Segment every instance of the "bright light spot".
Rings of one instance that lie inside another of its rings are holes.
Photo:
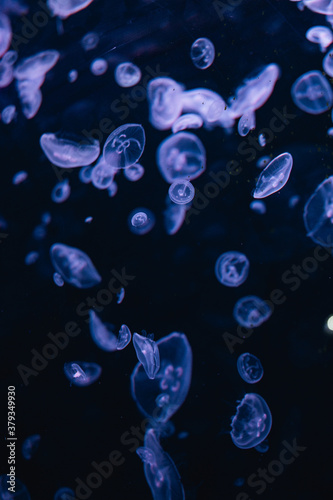
[[[331,332],[333,332],[333,315],[331,316],[327,319],[327,329]]]

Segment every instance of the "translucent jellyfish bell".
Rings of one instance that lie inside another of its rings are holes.
[[[106,163],[104,158],[102,154],[95,166],[91,169],[91,182],[96,188],[101,190],[106,189],[112,184],[116,171],[110,164]]]
[[[250,131],[255,129],[256,125],[255,112],[251,110],[247,110],[241,117],[238,123],[238,131],[239,135],[243,137],[247,135]]]
[[[165,229],[168,235],[173,235],[177,233],[181,227],[185,219],[186,213],[186,208],[183,206],[174,204],[170,204],[164,212],[164,221]]]
[[[116,68],[114,74],[116,83],[121,87],[126,88],[134,86],[138,84],[141,78],[141,70],[137,66],[130,62],[120,63]]]
[[[117,343],[117,350],[122,350],[130,343],[132,336],[131,332],[128,327],[127,325],[123,324],[120,329],[119,332]]]
[[[70,195],[71,191],[71,190],[68,179],[64,179],[66,180],[60,182],[56,184],[52,191],[51,196],[52,201],[56,203],[62,203],[68,199]]]
[[[284,187],[288,180],[293,166],[293,156],[289,153],[284,153],[271,160],[261,173],[256,184],[256,187],[253,193],[253,197],[257,199],[265,198],[279,191]]]
[[[195,190],[192,184],[188,181],[183,179],[179,179],[172,183],[170,187],[168,192],[170,198],[173,203],[183,205],[188,203],[193,200],[195,194]]]
[[[160,369],[153,380],[148,380],[147,375],[141,363],[137,364],[131,376],[131,387],[132,395],[140,411],[147,417],[151,417],[157,422],[167,422],[183,403],[187,395],[190,386],[192,373],[192,351],[186,336],[183,334],[174,332],[156,342],[159,350],[160,358]]]
[[[4,122],[2,123],[8,124],[12,121],[16,114],[16,109],[15,105],[9,105],[3,109],[1,113],[1,120]]]
[[[55,269],[66,282],[78,288],[89,288],[94,286],[101,282],[101,278],[87,254],[76,248],[65,245],[64,244],[56,243],[50,249],[50,258]]]
[[[98,141],[94,140],[92,144],[85,144],[58,137],[52,133],[44,133],[40,139],[40,145],[44,153],[49,160],[49,161],[58,166],[64,168],[69,168],[86,166],[91,164],[98,158],[100,151],[100,146]]]
[[[217,260],[215,266],[215,275],[219,282],[226,286],[231,287],[237,287],[244,283],[248,276],[249,270],[249,261],[245,255],[239,252],[235,251],[230,251],[222,254]]]
[[[192,44],[190,53],[193,64],[199,69],[204,70],[211,66],[213,64],[215,57],[215,48],[212,42],[207,38],[199,38]]]
[[[155,224],[155,217],[153,213],[149,209],[143,208],[134,209],[130,214],[128,218],[128,222],[129,228],[132,233],[139,235],[143,235],[151,231]]]
[[[237,407],[236,415],[232,419],[231,425],[232,429],[230,433],[233,442],[238,448],[247,449],[255,447],[265,440],[271,429],[272,423],[272,416],[269,408],[265,400],[257,394],[253,393],[246,394]]]
[[[262,378],[264,373],[262,365],[260,361],[257,357],[252,354],[248,353],[243,353],[238,357],[237,364],[238,373],[245,382],[252,384],[259,382]]]
[[[162,78],[156,78],[150,81],[147,87],[147,97],[149,105],[149,120],[154,127],[159,130],[165,130],[170,129],[177,118],[181,115],[182,109],[182,94],[185,86],[179,84],[170,78],[164,77]]]
[[[230,110],[221,96],[217,93],[209,89],[203,88],[199,88],[183,92],[182,94],[183,112],[190,113],[194,113],[201,116],[208,130],[214,126],[221,126],[225,128],[232,127],[234,123],[234,119],[231,115]]]
[[[54,500],[75,500],[75,494],[73,490],[69,488],[65,487],[64,487],[57,490],[54,496]]]
[[[124,175],[128,180],[132,182],[136,182],[142,178],[145,172],[145,170],[143,166],[138,163],[137,163],[133,165],[132,165],[125,169],[124,170]]]
[[[310,237],[314,242],[324,246],[333,247],[333,176],[331,176],[319,184],[307,202],[304,208],[303,218],[308,237]]]
[[[303,4],[309,9],[314,12],[321,14],[332,15],[333,13],[333,1],[331,0],[303,0]]]
[[[198,177],[205,171],[206,165],[206,154],[204,146],[198,137],[191,133],[187,132],[180,132],[165,139],[159,146],[157,152],[157,165],[164,179],[170,184],[179,179],[185,179],[192,180]]]
[[[328,46],[332,43],[333,39],[333,35],[331,29],[325,26],[315,26],[309,29],[308,29],[305,36],[306,36],[307,40],[320,45],[320,51],[325,52]]]
[[[98,76],[105,74],[108,68],[108,64],[106,60],[102,58],[98,58],[93,60],[90,66],[90,70],[93,75]]]
[[[93,32],[89,32],[82,38],[81,43],[81,44],[84,50],[87,51],[94,50],[92,49],[96,48],[99,42],[99,38],[97,34]]]
[[[160,366],[160,359],[159,350],[156,342],[149,338],[142,336],[137,333],[133,333],[133,343],[138,359],[141,363],[149,379],[154,379],[159,370]]]
[[[323,68],[326,74],[328,74],[331,78],[333,75],[333,50],[330,50],[325,56],[323,60]]]
[[[264,322],[268,320],[272,313],[272,311],[268,304],[257,296],[247,296],[238,300],[235,305],[233,312],[233,315],[236,321],[241,325],[247,328],[254,328],[260,326]]]
[[[35,80],[39,78],[44,76],[49,70],[53,68],[58,61],[60,56],[59,52],[55,50],[48,50],[39,53],[35,55],[24,60],[17,65],[14,71],[14,75],[17,80]]]
[[[84,9],[91,4],[93,0],[47,0],[47,5],[53,16],[57,16],[61,19],[65,19],[70,16]]]
[[[12,39],[12,32],[11,25],[9,17],[5,14],[1,12],[0,13],[0,57],[1,57],[5,54],[9,47]]]
[[[93,310],[89,310],[90,318],[90,324],[89,322],[91,336],[96,345],[103,350],[108,352],[112,352],[117,350],[117,344],[118,342],[117,337],[114,332],[114,326],[102,322]]]
[[[23,457],[27,460],[30,460],[36,452],[39,446],[40,441],[42,437],[38,434],[34,434],[25,439],[22,445],[22,453]]]
[[[323,113],[331,108],[333,103],[333,94],[331,86],[325,77],[318,71],[309,71],[298,78],[291,87],[291,95],[296,106],[307,113],[315,115]]]
[[[105,143],[103,153],[105,162],[115,168],[126,168],[136,163],[140,158],[144,150],[146,139],[143,127],[139,124],[126,124],[119,127],[110,134]]]
[[[174,134],[180,131],[188,129],[196,129],[202,127],[203,123],[203,120],[201,116],[197,114],[193,113],[188,113],[181,116],[173,123],[172,127],[172,131]]]
[[[64,363],[64,372],[69,381],[73,384],[77,386],[84,387],[90,385],[96,381],[100,377],[102,370],[98,364],[94,363],[87,362],[75,361],[75,362]]]
[[[24,483],[15,477],[15,492],[11,493],[8,489],[9,485],[9,478],[7,474],[5,474],[0,476],[0,496],[1,500],[31,500],[31,497],[27,488]]]

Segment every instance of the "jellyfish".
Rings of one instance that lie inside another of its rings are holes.
[[[168,235],[173,235],[177,233],[181,227],[185,219],[186,213],[186,208],[180,205],[174,204],[173,203],[168,206],[164,212],[164,221],[165,229]]]
[[[117,194],[118,190],[118,186],[116,182],[114,180],[108,188],[108,192],[110,197],[113,197]]]
[[[68,179],[64,179],[66,180],[60,182],[56,184],[52,191],[51,196],[52,201],[56,203],[62,203],[68,199],[70,195],[71,191],[71,190]]]
[[[115,70],[114,74],[116,83],[121,87],[125,88],[132,87],[138,84],[141,78],[141,70],[134,64],[130,62],[126,62],[118,65]]]
[[[237,287],[244,283],[248,276],[249,270],[249,261],[245,255],[239,252],[235,251],[230,251],[224,253],[220,255],[216,262],[215,267],[215,273],[216,277],[220,283],[226,286],[231,287]]]
[[[123,324],[120,329],[119,332],[117,342],[117,350],[123,350],[130,342],[132,337],[131,332],[127,325]]]
[[[53,280],[55,284],[59,287],[62,287],[64,285],[64,281],[62,277],[59,273],[55,272],[53,275]]]
[[[15,475],[11,476],[11,474],[4,474],[0,476],[0,498],[3,500],[31,500],[31,497],[27,488],[24,483],[18,479]],[[14,487],[14,492],[9,491],[9,486]],[[15,483],[10,486],[10,482]]]
[[[303,0],[303,4],[309,9],[314,12],[322,14],[331,15],[333,14],[333,1],[331,0]]]
[[[263,300],[256,296],[247,296],[238,300],[235,305],[233,312],[233,315],[236,321],[241,325],[247,328],[254,328],[260,326],[264,322],[268,320],[272,313],[270,306]]]
[[[92,175],[93,167],[87,166],[86,167],[82,167],[79,172],[79,178],[81,182],[86,184],[90,183],[92,179]]]
[[[8,124],[13,120],[16,115],[16,109],[15,105],[9,105],[3,109],[1,113],[1,119],[3,123]]]
[[[28,80],[24,80],[22,81],[18,81],[17,85],[17,89],[21,105],[22,111],[24,115],[27,119],[32,119],[37,113],[42,103],[42,94],[37,84]]]
[[[160,368],[153,380],[148,380],[144,367],[141,363],[137,364],[131,376],[131,389],[132,395],[139,409],[145,416],[153,418],[156,423],[166,423],[185,401],[190,386],[192,373],[192,351],[186,336],[181,333],[174,332],[156,342],[159,351],[160,359]]]
[[[143,127],[139,124],[126,124],[119,127],[110,134],[105,143],[103,153],[105,162],[115,168],[126,168],[136,163],[140,158],[144,150],[146,139]]]
[[[328,75],[331,77],[333,77],[333,50],[330,50],[325,56],[323,60],[323,68],[327,75]]]
[[[0,88],[4,88],[10,85],[14,78],[13,70],[12,66],[8,64],[1,60],[0,65]]]
[[[117,304],[121,304],[125,296],[125,289],[123,287],[119,290],[121,291],[117,293]]]
[[[129,181],[134,182],[140,180],[143,176],[145,172],[145,170],[143,166],[138,163],[135,164],[130,166],[124,170],[124,175]]]
[[[106,60],[102,58],[98,58],[93,60],[90,66],[90,70],[93,75],[98,76],[105,74],[108,68],[108,64]]]
[[[29,58],[25,59],[16,66],[14,70],[14,77],[18,80],[31,80],[35,81],[40,78],[44,79],[44,75],[53,68],[58,61],[60,56],[59,52],[55,50],[48,50],[39,53]]]
[[[293,84],[291,90],[291,96],[296,106],[307,113],[315,115],[323,113],[327,111],[332,107],[333,101],[333,93],[330,84],[320,71],[310,71],[300,76]]]
[[[258,137],[258,142],[259,144],[263,149],[266,145],[266,138],[264,134],[262,132]]]
[[[69,168],[87,166],[94,162],[98,157],[100,153],[100,147],[99,143],[96,139],[90,144],[85,144],[58,137],[52,133],[44,133],[40,139],[40,145],[44,153],[51,163],[63,168]]]
[[[253,393],[247,393],[237,407],[236,415],[233,416],[231,424],[232,429],[230,433],[233,442],[238,448],[247,449],[255,447],[265,440],[270,431],[272,424],[272,415],[266,402],[260,395]]]
[[[193,134],[188,132],[180,132],[165,139],[159,146],[157,152],[157,165],[164,179],[170,184],[179,179],[186,179],[190,181],[200,176],[205,171],[206,165],[206,154],[205,149],[200,139]]]
[[[13,177],[12,181],[13,185],[17,185],[20,184],[25,181],[28,177],[28,175],[26,171],[18,171]]]
[[[73,83],[77,80],[78,76],[78,71],[75,69],[71,70],[70,70],[67,76],[67,78],[70,83]]]
[[[35,251],[32,251],[28,253],[25,258],[25,261],[24,261],[26,265],[31,265],[35,263],[38,259],[39,257],[39,253]]]
[[[196,129],[202,127],[203,123],[203,120],[201,116],[197,114],[193,113],[186,113],[178,118],[173,124],[172,127],[172,131],[174,134],[180,131],[188,129]]]
[[[318,243],[324,246],[332,247],[333,237],[333,176],[330,176],[317,186],[314,192],[308,200],[304,208],[303,216],[305,227],[307,232],[307,236],[311,238],[316,243]]]
[[[31,459],[38,449],[41,438],[42,437],[38,434],[34,434],[25,439],[23,443],[22,444],[22,454],[24,458],[24,459],[29,460]]]
[[[1,57],[5,54],[9,47],[12,39],[12,30],[10,21],[9,17],[5,14],[1,12],[0,13],[0,57]]]
[[[179,179],[172,183],[169,189],[169,196],[172,202],[176,204],[182,204],[180,205],[186,204],[193,200],[195,194],[195,190],[192,184],[188,181],[184,179]]]
[[[96,164],[89,173],[83,174],[83,178],[88,180],[90,176],[91,183],[97,188],[101,190],[106,189],[111,185],[115,176],[116,170],[109,164],[105,162],[103,155],[101,156]]]
[[[284,153],[271,160],[261,173],[257,181],[255,189],[252,196],[257,199],[264,198],[273,194],[282,189],[288,181],[293,165],[293,156],[289,153]]]
[[[175,81],[167,77],[162,78],[156,78],[150,81],[147,87],[147,97],[149,105],[149,120],[154,127],[159,130],[166,130],[171,128],[173,124],[181,114],[183,105],[182,100],[182,94],[185,86],[179,84]]]
[[[56,243],[50,247],[50,258],[55,269],[66,282],[78,288],[89,288],[94,286],[101,282],[101,278],[87,254],[76,248],[65,245],[66,244]]]
[[[324,26],[315,26],[309,29],[308,29],[305,36],[306,36],[307,40],[311,41],[311,42],[319,44],[321,52],[326,52],[327,47],[331,44],[333,40],[333,36],[332,32],[328,27]]]
[[[81,44],[83,48],[85,51],[89,51],[95,49],[97,46],[99,42],[99,38],[97,34],[93,32],[89,32],[85,34],[81,41]]]
[[[255,113],[251,110],[247,110],[241,117],[238,123],[238,131],[239,135],[243,137],[247,135],[250,131],[255,129],[256,125]]]
[[[117,350],[117,344],[118,342],[117,337],[114,332],[114,325],[103,323],[92,309],[89,311],[90,319],[90,330],[91,336],[96,345],[103,350],[108,352],[112,352]]]
[[[98,364],[94,363],[86,362],[76,361],[74,362],[69,362],[64,364],[64,372],[69,381],[73,384],[77,386],[82,387],[88,386],[95,382],[100,377],[102,370]]]
[[[137,449],[136,451],[144,464],[144,472],[154,500],[184,500],[185,496],[179,473],[174,463],[170,457],[162,448],[159,442],[158,435],[153,428],[147,430],[144,440],[144,446]]]
[[[149,379],[155,379],[160,367],[160,359],[159,350],[157,345],[155,341],[150,338],[134,333],[133,336],[133,343],[138,359],[141,363]]]
[[[54,500],[75,500],[75,494],[73,490],[67,487],[63,487],[59,489],[56,492],[54,496]]]
[[[198,69],[205,70],[213,64],[215,57],[215,48],[212,42],[207,38],[199,38],[193,42],[190,53],[191,59],[193,63]]]
[[[250,203],[250,207],[254,212],[262,215],[266,213],[266,206],[264,202],[255,200]]]
[[[263,369],[262,365],[260,361],[257,357],[252,354],[248,353],[243,353],[238,357],[237,364],[238,373],[245,382],[252,384],[259,382],[263,376]]]
[[[91,4],[93,0],[47,0],[47,5],[53,16],[57,16],[61,19],[65,19],[70,16],[84,9]]]
[[[139,208],[134,210],[129,214],[128,221],[128,225],[131,232],[137,235],[142,235],[146,234],[152,230],[155,224],[155,217],[153,213],[149,209],[143,208]]]
[[[209,129],[215,126],[220,126],[226,128],[232,127],[234,123],[234,119],[223,98],[217,93],[209,89],[203,88],[199,88],[182,92],[182,108],[184,113],[195,113],[201,117],[206,127]],[[181,120],[182,116],[178,119]]]

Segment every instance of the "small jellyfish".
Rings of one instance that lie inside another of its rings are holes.
[[[103,155],[102,155],[96,164],[92,169],[91,174],[91,182],[96,188],[101,190],[106,189],[112,184],[115,174],[116,170],[109,164],[105,162]]]
[[[93,221],[93,217],[89,216],[88,218],[87,216],[84,222],[89,224]]]
[[[266,138],[264,134],[262,133],[260,133],[258,139],[259,144],[263,149],[266,145]]]
[[[62,203],[68,199],[71,193],[71,190],[68,179],[65,179],[55,185],[51,193],[51,198],[53,202],[58,203]]]
[[[117,337],[114,332],[114,325],[103,323],[92,309],[89,311],[90,317],[90,330],[91,336],[96,345],[103,350],[108,352],[112,352],[117,350]]]
[[[125,169],[124,170],[124,175],[129,181],[134,182],[140,180],[143,176],[145,172],[144,167],[138,163],[132,165]]]
[[[190,181],[200,176],[205,171],[206,165],[206,154],[205,149],[200,139],[193,134],[188,132],[180,132],[165,139],[159,146],[156,155],[157,165],[164,179],[170,184],[179,179],[186,179]]]
[[[190,53],[191,59],[193,63],[198,69],[205,70],[213,64],[215,57],[215,48],[212,42],[207,38],[199,38],[192,44]]]
[[[329,137],[333,137],[333,127],[332,127],[328,129],[327,134]]]
[[[114,180],[108,188],[108,193],[111,198],[115,196],[117,194],[118,190],[118,186],[116,182]]]
[[[259,382],[262,378],[264,373],[262,365],[259,359],[255,356],[249,353],[243,353],[238,357],[237,364],[238,373],[245,382],[252,384]]]
[[[323,68],[326,74],[330,76],[331,77],[333,77],[333,49],[331,49],[325,56],[323,60]]]
[[[238,131],[239,135],[243,137],[247,135],[250,131],[255,129],[256,125],[255,112],[251,110],[247,110],[241,117],[238,123]]]
[[[19,82],[21,84],[16,86],[17,88],[21,105],[22,111],[24,115],[27,119],[32,119],[37,113],[42,103],[42,94],[40,90],[28,81],[23,80],[25,81]]]
[[[67,75],[68,80],[70,83],[74,83],[77,80],[78,76],[78,71],[74,69],[70,71],[69,70],[68,77]]]
[[[266,213],[266,206],[264,202],[255,200],[250,203],[250,207],[254,212],[262,215]]]
[[[35,251],[32,251],[27,254],[25,258],[25,264],[27,265],[31,265],[35,263],[38,259],[39,257],[39,253]]]
[[[123,350],[130,342],[132,337],[131,332],[127,326],[128,325],[123,324],[120,329],[119,332],[117,343],[117,350]]]
[[[82,38],[81,43],[82,46],[85,51],[89,51],[95,49],[97,46],[99,42],[99,38],[97,34],[93,32],[89,32]]]
[[[147,98],[149,105],[149,120],[154,127],[159,130],[165,130],[170,129],[175,121],[181,114],[183,105],[182,98],[184,86],[179,84],[175,81],[167,77],[157,78],[150,81],[147,87]]]
[[[236,303],[233,311],[233,315],[236,321],[241,325],[247,328],[254,328],[260,326],[264,322],[268,320],[272,313],[270,306],[263,300],[256,296],[247,296],[238,300]]]
[[[96,139],[90,145],[82,142],[76,142],[66,139],[58,137],[52,133],[44,133],[40,139],[40,145],[44,153],[51,163],[63,168],[69,168],[87,166],[94,162],[98,157],[100,153],[100,144]]]
[[[237,287],[244,283],[248,277],[249,269],[249,261],[245,255],[239,252],[235,251],[230,251],[222,254],[217,260],[215,266],[215,275],[219,282],[226,286],[231,287]]]
[[[108,68],[108,64],[106,60],[101,58],[98,58],[93,60],[90,66],[90,70],[93,75],[98,76],[105,74]]]
[[[69,362],[64,364],[64,372],[69,381],[74,385],[82,387],[90,385],[96,381],[100,377],[102,370],[98,364],[94,363],[86,362],[77,361],[73,362]]]
[[[4,55],[2,60],[5,64],[12,65],[10,66],[14,65],[18,58],[18,52],[14,50],[8,50]]]
[[[326,246],[333,247],[333,176],[330,176],[317,186],[314,192],[308,200],[304,208],[303,216],[305,227],[307,232],[307,236],[311,238],[314,242]]]
[[[160,359],[159,350],[156,342],[149,338],[138,334],[139,333],[133,333],[133,343],[138,359],[141,363],[149,379],[154,380],[160,368]]]
[[[42,224],[47,225],[49,225],[52,219],[51,216],[52,215],[48,212],[44,212],[41,217],[41,220]]]
[[[67,487],[63,487],[59,489],[58,489],[55,494],[54,496],[54,500],[75,500],[75,494],[73,490]]]
[[[81,182],[87,184],[91,182],[93,167],[87,166],[83,167],[82,167],[79,172],[79,178]]]
[[[259,168],[261,169],[267,166],[267,165],[271,160],[270,156],[264,156],[259,158],[256,164],[257,168]]]
[[[0,13],[0,57],[1,57],[5,54],[9,47],[12,39],[12,30],[10,21],[9,17],[5,14],[1,12]]]
[[[62,287],[64,285],[64,281],[62,277],[59,273],[55,272],[53,275],[53,280],[55,284],[59,287]]]
[[[45,238],[46,234],[46,230],[44,225],[39,225],[35,227],[33,233],[33,237],[37,240],[41,240]]]
[[[327,47],[331,44],[333,40],[333,36],[332,32],[328,27],[324,26],[315,26],[309,29],[308,29],[305,35],[308,41],[321,45],[320,46],[321,53],[322,52],[326,52]]]
[[[3,123],[8,124],[13,120],[16,115],[16,109],[15,105],[9,105],[3,109],[1,113],[1,118]]]
[[[124,299],[125,295],[125,290],[123,287],[119,290],[121,291],[117,293],[117,304],[121,304]]]
[[[188,203],[194,199],[195,193],[195,189],[192,184],[188,181],[184,179],[179,179],[174,182],[171,185],[168,192],[170,198],[173,203],[183,205]]]
[[[121,87],[125,88],[132,87],[138,84],[141,78],[141,70],[137,66],[130,62],[126,62],[118,65],[115,70],[114,74],[116,83]]]
[[[13,185],[17,185],[25,181],[28,177],[28,175],[26,171],[18,171],[13,177],[12,181]]]
[[[309,71],[298,78],[291,87],[291,95],[296,106],[307,113],[315,115],[323,113],[327,111],[332,107],[333,101],[333,93],[330,84],[320,71]]]
[[[282,189],[289,179],[293,164],[293,156],[289,153],[283,153],[272,160],[264,169],[257,180],[256,187],[253,193],[253,197],[257,199],[264,198],[273,194]]]
[[[55,269],[66,282],[78,288],[89,288],[94,286],[101,282],[101,278],[87,254],[76,248],[59,243],[53,244],[50,249],[50,258]]]
[[[180,131],[188,129],[197,129],[202,127],[203,123],[203,119],[200,115],[193,113],[188,113],[181,116],[173,123],[172,127],[172,131],[174,134]]]
[[[253,393],[246,394],[237,407],[236,415],[233,416],[231,424],[232,429],[230,433],[233,442],[238,448],[247,449],[255,447],[265,440],[271,429],[272,423],[272,415],[266,402],[260,395]]]
[[[149,210],[145,208],[140,208],[133,210],[130,214],[128,218],[128,223],[130,231],[135,234],[139,235],[143,235],[151,231],[155,224],[155,217],[153,213]]]
[[[175,204],[170,204],[164,212],[164,221],[165,229],[168,235],[173,235],[177,233],[181,227],[185,219],[186,213],[186,209],[184,206]]]
[[[1,61],[0,64],[0,88],[4,88],[10,85],[14,78],[13,70],[12,66]]]
[[[105,143],[103,153],[105,162],[115,168],[126,168],[136,163],[140,158],[144,150],[146,139],[143,127],[139,124],[126,124],[119,127],[110,134]]]
[[[36,435],[32,435],[25,439],[22,445],[22,456],[23,454],[24,459],[29,460],[31,459],[38,449],[41,438],[42,437],[38,434],[34,434]]]
[[[290,197],[288,201],[288,206],[289,208],[293,208],[298,204],[300,200],[300,196],[299,195],[295,195],[291,197]]]

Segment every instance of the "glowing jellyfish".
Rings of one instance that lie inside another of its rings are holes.
[[[57,16],[61,19],[65,19],[70,16],[84,9],[91,4],[93,0],[47,0],[47,5],[53,16]]]
[[[232,429],[230,433],[233,442],[238,448],[247,449],[255,447],[265,440],[271,429],[272,423],[272,415],[266,402],[260,395],[253,393],[246,394],[237,407],[236,415],[232,419],[231,425]]]
[[[141,363],[149,379],[155,379],[160,367],[160,359],[159,350],[157,345],[155,341],[150,338],[134,333],[133,336],[133,343],[138,359]]]
[[[5,54],[9,47],[12,39],[12,32],[11,25],[9,17],[5,14],[1,12],[0,13],[0,57],[1,57]]]
[[[155,224],[155,217],[153,213],[149,210],[145,208],[140,208],[133,210],[130,214],[128,218],[128,222],[129,228],[132,233],[139,235],[143,235],[151,231]]]
[[[23,182],[28,178],[28,175],[26,171],[19,171],[13,176],[12,183],[15,185],[21,184]]]
[[[249,270],[249,261],[245,255],[239,252],[235,251],[230,251],[222,254],[217,260],[215,266],[215,275],[219,282],[226,286],[231,287],[237,287],[244,283],[248,276]]]
[[[12,66],[1,61],[0,64],[0,88],[4,88],[8,86],[12,82],[14,77],[13,73],[13,69]]]
[[[59,273],[55,272],[53,275],[53,280],[55,284],[59,287],[62,287],[64,285],[64,281],[62,277]]]
[[[260,135],[259,133],[258,142],[259,144],[263,149],[266,145],[266,138],[264,134],[262,132]]]
[[[213,43],[209,39],[205,38],[199,38],[192,44],[190,53],[191,59],[193,63],[198,69],[205,70],[213,64],[215,57],[215,49]]]
[[[307,113],[317,115],[325,112],[331,108],[333,103],[333,93],[330,84],[320,71],[309,71],[298,78],[291,87],[291,95],[296,106]]]
[[[31,500],[31,497],[25,484],[20,481],[15,475],[15,492],[11,493],[8,489],[9,486],[10,476],[6,474],[0,476],[0,496],[1,500]]]
[[[94,162],[98,157],[100,153],[100,147],[99,143],[96,139],[90,144],[81,143],[58,137],[52,133],[44,133],[40,139],[40,145],[44,153],[51,163],[63,168],[69,168],[87,166]]]
[[[327,74],[331,77],[333,77],[333,50],[330,50],[325,56],[323,60],[323,68],[326,73]]]
[[[255,112],[251,110],[247,110],[241,117],[238,123],[238,131],[239,135],[243,137],[247,135],[250,131],[255,129],[256,125]]]
[[[2,60],[5,64],[12,65],[10,66],[14,65],[18,58],[18,52],[14,50],[10,50],[6,52],[3,57]]]
[[[79,174],[79,178],[81,182],[86,184],[90,183],[92,179],[92,175],[93,167],[87,166],[81,168]]]
[[[303,4],[309,9],[314,12],[322,14],[331,15],[333,14],[333,1],[331,0],[303,0]]]
[[[165,229],[168,235],[173,235],[177,233],[181,227],[185,219],[186,213],[186,208],[180,205],[170,204],[164,212],[164,221]]]
[[[271,160],[270,156],[264,156],[259,158],[256,164],[257,167],[261,169],[267,166],[267,165]]]
[[[97,163],[92,169],[90,178],[92,183],[96,188],[101,190],[106,189],[112,184],[116,171],[110,164],[106,163],[103,156],[101,156]]]
[[[8,124],[13,120],[16,115],[16,109],[15,105],[9,105],[3,109],[1,113],[1,119],[3,123]]]
[[[145,170],[143,166],[137,163],[135,164],[130,166],[124,170],[124,175],[129,181],[134,182],[140,180],[143,176],[145,172]]]
[[[55,269],[66,282],[78,288],[89,288],[94,286],[101,282],[101,278],[87,254],[76,248],[59,243],[55,243],[50,249],[50,258]]]
[[[118,186],[116,182],[114,180],[108,188],[108,193],[110,197],[114,197],[117,194],[118,190]]]
[[[170,419],[173,414],[178,410],[185,400],[190,386],[192,373],[192,351],[186,336],[180,333],[174,332],[156,342],[160,356],[160,369],[153,380],[147,380],[147,375],[141,363],[137,364],[131,376],[131,387],[132,395],[140,411],[147,417],[152,417],[157,423],[166,422]]]
[[[262,365],[259,359],[255,356],[249,353],[243,353],[238,357],[237,364],[238,373],[245,382],[252,384],[259,382],[262,378],[264,373]]]
[[[241,325],[247,328],[254,328],[260,326],[264,322],[268,320],[272,313],[270,306],[263,300],[256,296],[247,296],[242,298],[237,301],[233,311],[233,315],[236,321]]]
[[[38,259],[39,257],[39,253],[35,251],[32,251],[27,254],[24,261],[26,265],[31,265],[35,263]]]
[[[35,83],[28,80],[17,81],[17,89],[21,105],[22,111],[24,115],[27,119],[32,119],[37,113],[41,105],[42,101],[42,94],[38,87]]]
[[[162,78],[156,78],[150,81],[147,87],[147,97],[149,105],[149,118],[152,125],[157,129],[162,130],[166,130],[171,128],[173,124],[181,114],[183,105],[182,100],[182,95],[184,87],[170,78],[164,77]]]
[[[68,179],[64,179],[66,180],[60,182],[56,184],[52,191],[51,196],[52,201],[56,203],[62,203],[68,199],[70,195],[71,191],[71,190]]]
[[[193,134],[188,132],[180,132],[165,139],[159,146],[157,152],[157,165],[164,179],[170,184],[179,179],[186,179],[190,181],[200,176],[205,171],[206,165],[206,153],[203,145],[199,138]]]
[[[105,162],[115,168],[126,168],[136,163],[140,158],[144,150],[146,139],[143,127],[139,124],[126,124],[119,127],[110,134],[105,143],[103,153]]]
[[[14,71],[14,75],[17,80],[36,80],[44,76],[49,70],[53,68],[58,61],[60,56],[59,52],[54,50],[48,50],[39,53],[34,56],[25,59],[17,65]]]
[[[283,153],[272,160],[264,169],[261,173],[256,184],[256,187],[253,193],[253,197],[257,199],[265,198],[275,193],[284,187],[288,180],[293,166],[293,156],[289,153]]]
[[[116,83],[121,87],[126,88],[134,86],[138,84],[141,78],[141,70],[137,66],[130,62],[126,62],[118,65],[115,70],[114,74]]]
[[[123,287],[119,290],[121,291],[117,293],[117,304],[121,304],[124,299],[125,295],[125,290]]]
[[[89,311],[90,317],[90,330],[91,336],[96,345],[103,350],[108,352],[112,352],[117,350],[117,337],[114,332],[114,325],[103,323],[92,309]]]
[[[117,342],[117,350],[122,350],[130,343],[132,336],[131,332],[128,327],[127,325],[123,324],[120,329],[119,332]]]
[[[64,363],[64,372],[69,381],[73,384],[77,386],[83,387],[88,386],[95,382],[100,377],[102,370],[98,364],[94,363],[87,362],[75,361],[75,362]]]
[[[144,464],[144,470],[145,476],[152,493],[154,500],[184,500],[185,496],[179,473],[174,463],[168,454],[164,452],[159,442],[158,435],[153,428],[146,431],[143,447],[139,447],[136,451]]]
[[[38,434],[34,434],[25,439],[22,445],[22,453],[23,457],[27,460],[30,460],[36,452],[39,446],[40,441],[42,437]]]
[[[93,32],[89,32],[82,38],[81,43],[82,46],[85,51],[89,51],[95,49],[97,46],[99,42],[99,38],[97,34]]]
[[[77,80],[78,76],[78,71],[74,69],[70,71],[69,72],[67,76],[68,80],[70,83],[74,83]]]
[[[262,215],[266,213],[266,206],[264,202],[255,200],[250,203],[250,207],[254,212]]]
[[[289,208],[293,208],[298,204],[300,200],[300,196],[299,195],[295,195],[291,197],[290,197],[288,201],[288,206]]]
[[[105,74],[108,68],[108,64],[106,60],[101,58],[98,58],[93,60],[90,66],[90,70],[93,75],[98,76]]]
[[[172,183],[169,189],[169,196],[172,202],[176,204],[186,204],[193,200],[195,194],[195,190],[192,184],[188,181],[184,179],[179,179]]]
[[[203,123],[203,120],[201,116],[197,114],[192,113],[188,113],[181,116],[173,123],[172,128],[172,133],[176,133],[183,130],[190,129],[196,129],[202,127]]]
[[[324,26],[315,26],[309,29],[308,29],[305,36],[306,36],[307,40],[320,45],[320,51],[325,52],[328,46],[332,43],[333,39],[333,35],[331,30],[328,27]]]
[[[234,119],[230,112],[230,110],[221,96],[217,93],[209,89],[203,88],[199,88],[182,92],[182,106],[183,112],[190,113],[194,113],[200,116],[204,122],[205,126],[209,129],[215,126],[220,126],[226,128],[232,127],[234,123]],[[181,120],[182,116],[178,119]]]
[[[307,232],[307,236],[311,238],[316,243],[318,243],[324,246],[333,247],[333,176],[331,176],[319,184],[307,202],[304,208],[303,216],[305,227]]]
[[[65,487],[61,487],[63,488],[58,489],[55,494],[54,496],[54,500],[75,500],[75,494],[73,490],[69,488]]]

